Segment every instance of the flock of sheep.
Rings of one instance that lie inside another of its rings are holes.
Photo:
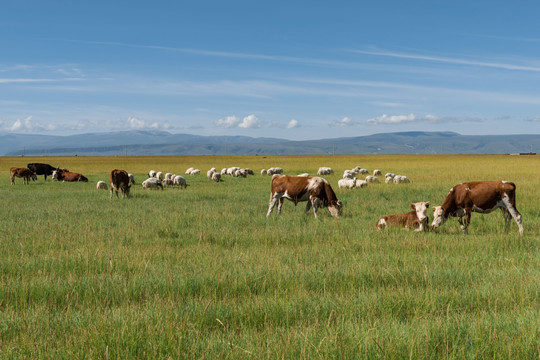
[[[378,176],[382,176],[382,172],[378,169],[374,169],[371,176],[368,170],[357,165],[354,169],[344,170],[343,176],[338,182],[338,187],[349,189],[366,187],[370,183],[380,183]],[[182,176],[167,172],[150,170],[148,173],[148,178],[142,182],[143,189],[162,189],[169,186],[171,187],[186,188],[188,185],[186,179]],[[235,166],[233,167],[224,168],[219,171],[214,167],[207,171],[207,175],[208,179],[216,182],[221,182],[224,176],[243,177],[244,179],[248,175],[254,175],[254,171],[249,168],[243,168]],[[410,183],[410,179],[406,176],[392,173],[385,173],[385,183],[392,183],[396,184],[403,183]],[[283,174],[283,169],[280,167],[273,167],[266,169],[261,169],[260,174],[271,176],[275,174]],[[319,167],[317,174],[318,176],[334,174],[334,170],[329,167]],[[185,171],[185,175],[200,175],[202,170],[191,167]],[[107,190],[109,186],[103,181],[98,181],[97,188]],[[129,174],[131,184],[135,184],[135,180],[133,174]],[[309,176],[308,172],[296,176]],[[360,179],[358,175],[366,175],[364,179]]]

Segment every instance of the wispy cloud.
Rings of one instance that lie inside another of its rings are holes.
[[[356,53],[361,54],[378,56],[396,58],[417,60],[441,63],[444,63],[460,65],[467,65],[500,69],[533,72],[540,72],[540,67],[534,66],[529,66],[495,62],[490,62],[466,59],[453,58],[449,57],[441,57],[417,54],[403,53],[380,50],[375,50],[371,51],[365,50],[355,50]]]
[[[384,114],[378,117],[366,120],[366,124],[371,125],[395,125],[417,123],[429,123],[433,124],[442,123],[462,123],[467,122],[474,123],[483,122],[483,119],[471,117],[441,117],[430,114],[422,116],[418,116],[412,113],[405,115],[391,115],[391,116]]]
[[[342,119],[335,121],[330,124],[330,126],[341,127],[347,127],[356,126],[359,124],[351,118],[349,117],[343,117]]]
[[[287,124],[286,127],[287,129],[291,129],[295,128],[300,127],[300,126],[299,122],[295,119],[291,119]]]

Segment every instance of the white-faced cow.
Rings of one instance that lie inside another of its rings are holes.
[[[27,168],[21,168],[14,167],[10,168],[10,174],[11,184],[14,185],[14,177],[23,178],[23,184],[29,184],[30,179],[35,180],[33,181],[37,180],[37,176],[34,172]]]
[[[128,173],[124,170],[115,169],[111,171],[110,178],[110,186],[111,184],[110,194],[111,200],[113,196],[113,192],[117,192],[116,193],[117,198],[119,198],[118,191],[121,190],[123,198],[129,197],[130,187],[131,187],[130,180]]]
[[[276,174],[272,176],[271,187],[271,193],[267,217],[270,215],[277,202],[279,215],[285,198],[295,203],[295,206],[299,202],[307,201],[305,212],[307,213],[312,206],[316,218],[318,207],[327,207],[333,217],[341,217],[343,204],[337,198],[332,188],[326,179],[318,177],[311,177],[279,175]]]
[[[48,175],[52,175],[53,171],[57,169],[56,168],[48,164],[40,163],[29,163],[30,164],[27,164],[28,169],[29,169],[38,175],[44,175],[44,179],[46,180]]]
[[[65,169],[61,169],[57,168],[57,169],[53,171],[52,178],[54,180],[56,180],[66,182],[88,182],[88,179],[83,175],[79,173],[70,172]]]
[[[519,228],[519,233],[523,235],[523,228],[521,215],[516,207],[515,195],[516,187],[514,183],[505,181],[480,181],[459,184],[453,187],[444,201],[442,205],[434,208],[434,218],[432,224],[432,228],[437,228],[446,222],[450,216],[458,218],[461,227],[466,235],[472,212],[485,213],[489,213],[499,208],[502,210],[505,221],[505,231],[507,231],[513,217]]]
[[[430,203],[429,202],[419,202],[411,204],[412,211],[402,214],[386,215],[382,217],[377,221],[376,228],[379,229],[383,229],[388,226],[398,226],[403,227],[407,229],[413,229],[416,231],[428,231],[428,224],[429,220],[426,213]]]

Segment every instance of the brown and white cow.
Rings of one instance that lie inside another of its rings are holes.
[[[469,182],[456,185],[450,191],[442,205],[434,208],[434,218],[432,224],[432,228],[437,228],[446,222],[450,216],[458,218],[461,227],[466,235],[472,212],[487,214],[499,208],[502,210],[505,220],[505,231],[507,231],[513,217],[519,228],[519,234],[523,234],[522,216],[516,208],[515,195],[516,187],[514,183],[505,181],[481,181],[477,182]]]
[[[429,202],[417,202],[411,204],[412,211],[402,214],[385,215],[378,220],[376,226],[377,229],[383,229],[387,226],[400,226],[409,229],[415,229],[415,231],[426,231],[429,229],[428,226],[429,219],[426,213],[430,203]]]
[[[37,180],[37,176],[34,172],[27,168],[20,168],[14,167],[10,168],[10,174],[11,184],[14,185],[14,177],[23,178],[23,183],[25,184],[29,184],[30,179],[35,180],[33,181]]]
[[[84,175],[77,173],[66,171],[66,169],[61,169],[57,168],[54,172],[53,170],[52,179],[55,180],[67,182],[88,182],[88,180]]]
[[[317,217],[317,209],[320,207],[327,207],[333,217],[341,217],[343,204],[337,198],[329,183],[325,179],[318,177],[291,176],[274,174],[271,181],[271,193],[267,217],[270,215],[277,202],[279,215],[285,198],[295,203],[295,206],[299,202],[307,201],[305,212],[307,213],[312,206],[315,218]]]
[[[131,187],[129,174],[124,170],[115,169],[111,171],[110,178],[110,183],[111,187],[110,192],[110,198],[112,199],[114,190],[116,193],[117,198],[119,198],[118,191],[121,190],[123,198],[127,197],[129,196],[130,188]]]

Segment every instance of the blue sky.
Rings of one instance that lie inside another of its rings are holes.
[[[0,6],[0,132],[48,134],[66,134],[141,129],[153,129],[203,135],[237,135],[278,137],[297,140],[355,136],[401,131],[453,131],[463,134],[540,134],[540,3],[497,1],[273,1],[67,1],[5,0]]]

